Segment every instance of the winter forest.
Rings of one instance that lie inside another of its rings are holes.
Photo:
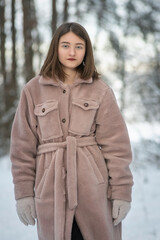
[[[46,56],[50,42],[56,28],[62,23],[68,21],[74,21],[83,25],[86,29],[92,41],[95,59],[95,64],[103,79],[113,88],[120,108],[127,125],[131,141],[134,159],[131,167],[134,177],[133,197],[132,208],[123,226],[123,240],[160,240],[160,228],[159,224],[160,220],[158,213],[160,198],[160,91],[160,0],[57,0],[0,0],[0,114],[0,187],[5,191],[0,193],[0,200],[1,204],[0,213],[4,221],[0,226],[0,239],[4,240],[17,239],[37,239],[35,228],[31,227],[26,228],[20,223],[16,214],[11,173],[10,172],[9,147],[11,126],[18,102],[21,90],[25,83],[38,74]],[[6,215],[10,212],[10,217],[9,223]],[[6,201],[6,198],[11,200]]]

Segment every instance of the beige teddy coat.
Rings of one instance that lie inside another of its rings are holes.
[[[113,225],[112,212],[112,199],[118,199],[131,201],[131,189],[133,184],[132,175],[129,168],[131,160],[131,151],[127,128],[117,105],[113,92],[109,86],[101,79],[97,80],[90,79],[86,80],[76,78],[72,85],[68,85],[57,79],[45,79],[41,76],[36,76],[25,85],[22,91],[20,100],[13,124],[11,136],[11,156],[13,180],[15,187],[15,198],[18,199],[30,196],[34,196],[36,205],[38,234],[39,240],[70,240],[73,219],[74,215],[85,240],[121,240],[121,224],[115,227]]]

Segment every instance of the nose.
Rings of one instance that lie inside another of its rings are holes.
[[[74,47],[70,47],[70,53],[69,51],[70,56],[74,56],[75,54],[75,48]]]

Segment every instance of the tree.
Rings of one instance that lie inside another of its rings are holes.
[[[128,14],[129,26],[127,30],[129,35],[137,35],[142,37],[146,45],[152,45],[152,54],[148,53],[148,57],[147,60],[141,59],[140,63],[143,67],[143,72],[137,72],[135,79],[136,94],[138,94],[141,100],[142,107],[141,112],[143,112],[143,119],[149,121],[160,121],[160,107],[159,109],[160,103],[160,47],[159,43],[160,39],[160,30],[159,23],[158,18],[159,20],[160,2],[156,1],[147,0],[149,1],[141,0],[136,0],[134,1],[128,0],[125,6]],[[133,99],[136,99],[137,97],[133,95]]]
[[[0,106],[1,115],[0,122],[0,136],[4,136],[5,130],[3,127],[4,120],[3,115],[4,115],[7,103],[6,101],[5,94],[7,85],[7,81],[6,64],[6,54],[5,50],[6,42],[5,23],[5,2],[4,0],[0,0],[0,74],[1,85],[0,92],[0,99],[2,104]],[[0,137],[0,149],[3,144],[3,139]],[[3,154],[2,148],[1,151]]]
[[[6,81],[6,64],[5,47],[6,38],[5,27],[5,2],[4,0],[0,0],[0,45],[1,59],[0,59],[1,61],[0,68],[2,76],[3,81],[4,85]]]
[[[52,22],[51,26],[52,34],[53,35],[57,27],[57,1],[56,0],[52,0]]]
[[[8,150],[9,144],[11,127],[17,104],[18,92],[18,83],[19,77],[17,74],[16,44],[17,37],[16,36],[16,0],[11,0],[11,2],[6,4],[5,0],[0,0],[0,47],[1,51],[0,60],[1,61],[0,68],[1,73],[0,78],[1,85],[0,94],[0,98],[2,103],[0,107],[2,117],[0,119],[0,125],[1,129],[0,136],[0,142],[1,152],[0,154],[4,153]],[[34,2],[33,0],[25,1],[22,1],[23,13],[23,27],[25,60],[24,64],[25,68],[24,74],[23,75],[26,82],[34,76],[34,54],[39,54],[39,49],[40,39],[38,34],[36,14]],[[11,29],[11,35],[6,37],[6,26],[5,21],[9,21],[11,19],[10,23]],[[6,52],[6,41],[12,44],[11,51]],[[5,15],[5,8],[11,9],[11,15]],[[10,56],[8,53],[11,52]],[[11,61],[11,66],[9,65]]]
[[[69,17],[69,13],[68,13],[70,5],[69,6],[69,2],[68,0],[64,0],[63,3],[63,8],[61,13],[57,8],[58,2],[59,1],[53,0],[52,1],[52,14],[51,27],[52,35],[53,35],[57,27],[57,25],[59,25],[63,23],[64,22],[68,21]]]
[[[64,0],[64,4],[63,13],[63,22],[66,22],[67,21],[69,16],[68,11],[68,7],[69,5],[68,0]]]
[[[16,35],[15,20],[15,0],[12,0],[11,3],[11,22],[12,26],[11,24],[12,41],[12,83],[13,81],[16,86],[16,79],[17,69],[16,53]],[[15,91],[16,89],[16,88],[15,86]]]
[[[25,78],[26,82],[32,78],[35,74],[33,64],[34,52],[33,48],[33,44],[37,43],[39,39],[37,36],[39,35],[36,33],[37,29],[37,22],[35,9],[35,5],[34,0],[22,0],[23,16],[23,26],[24,44],[25,61],[24,68]]]

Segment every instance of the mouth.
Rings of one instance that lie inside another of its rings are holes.
[[[67,60],[71,61],[75,61],[77,59],[73,58],[68,58]]]

